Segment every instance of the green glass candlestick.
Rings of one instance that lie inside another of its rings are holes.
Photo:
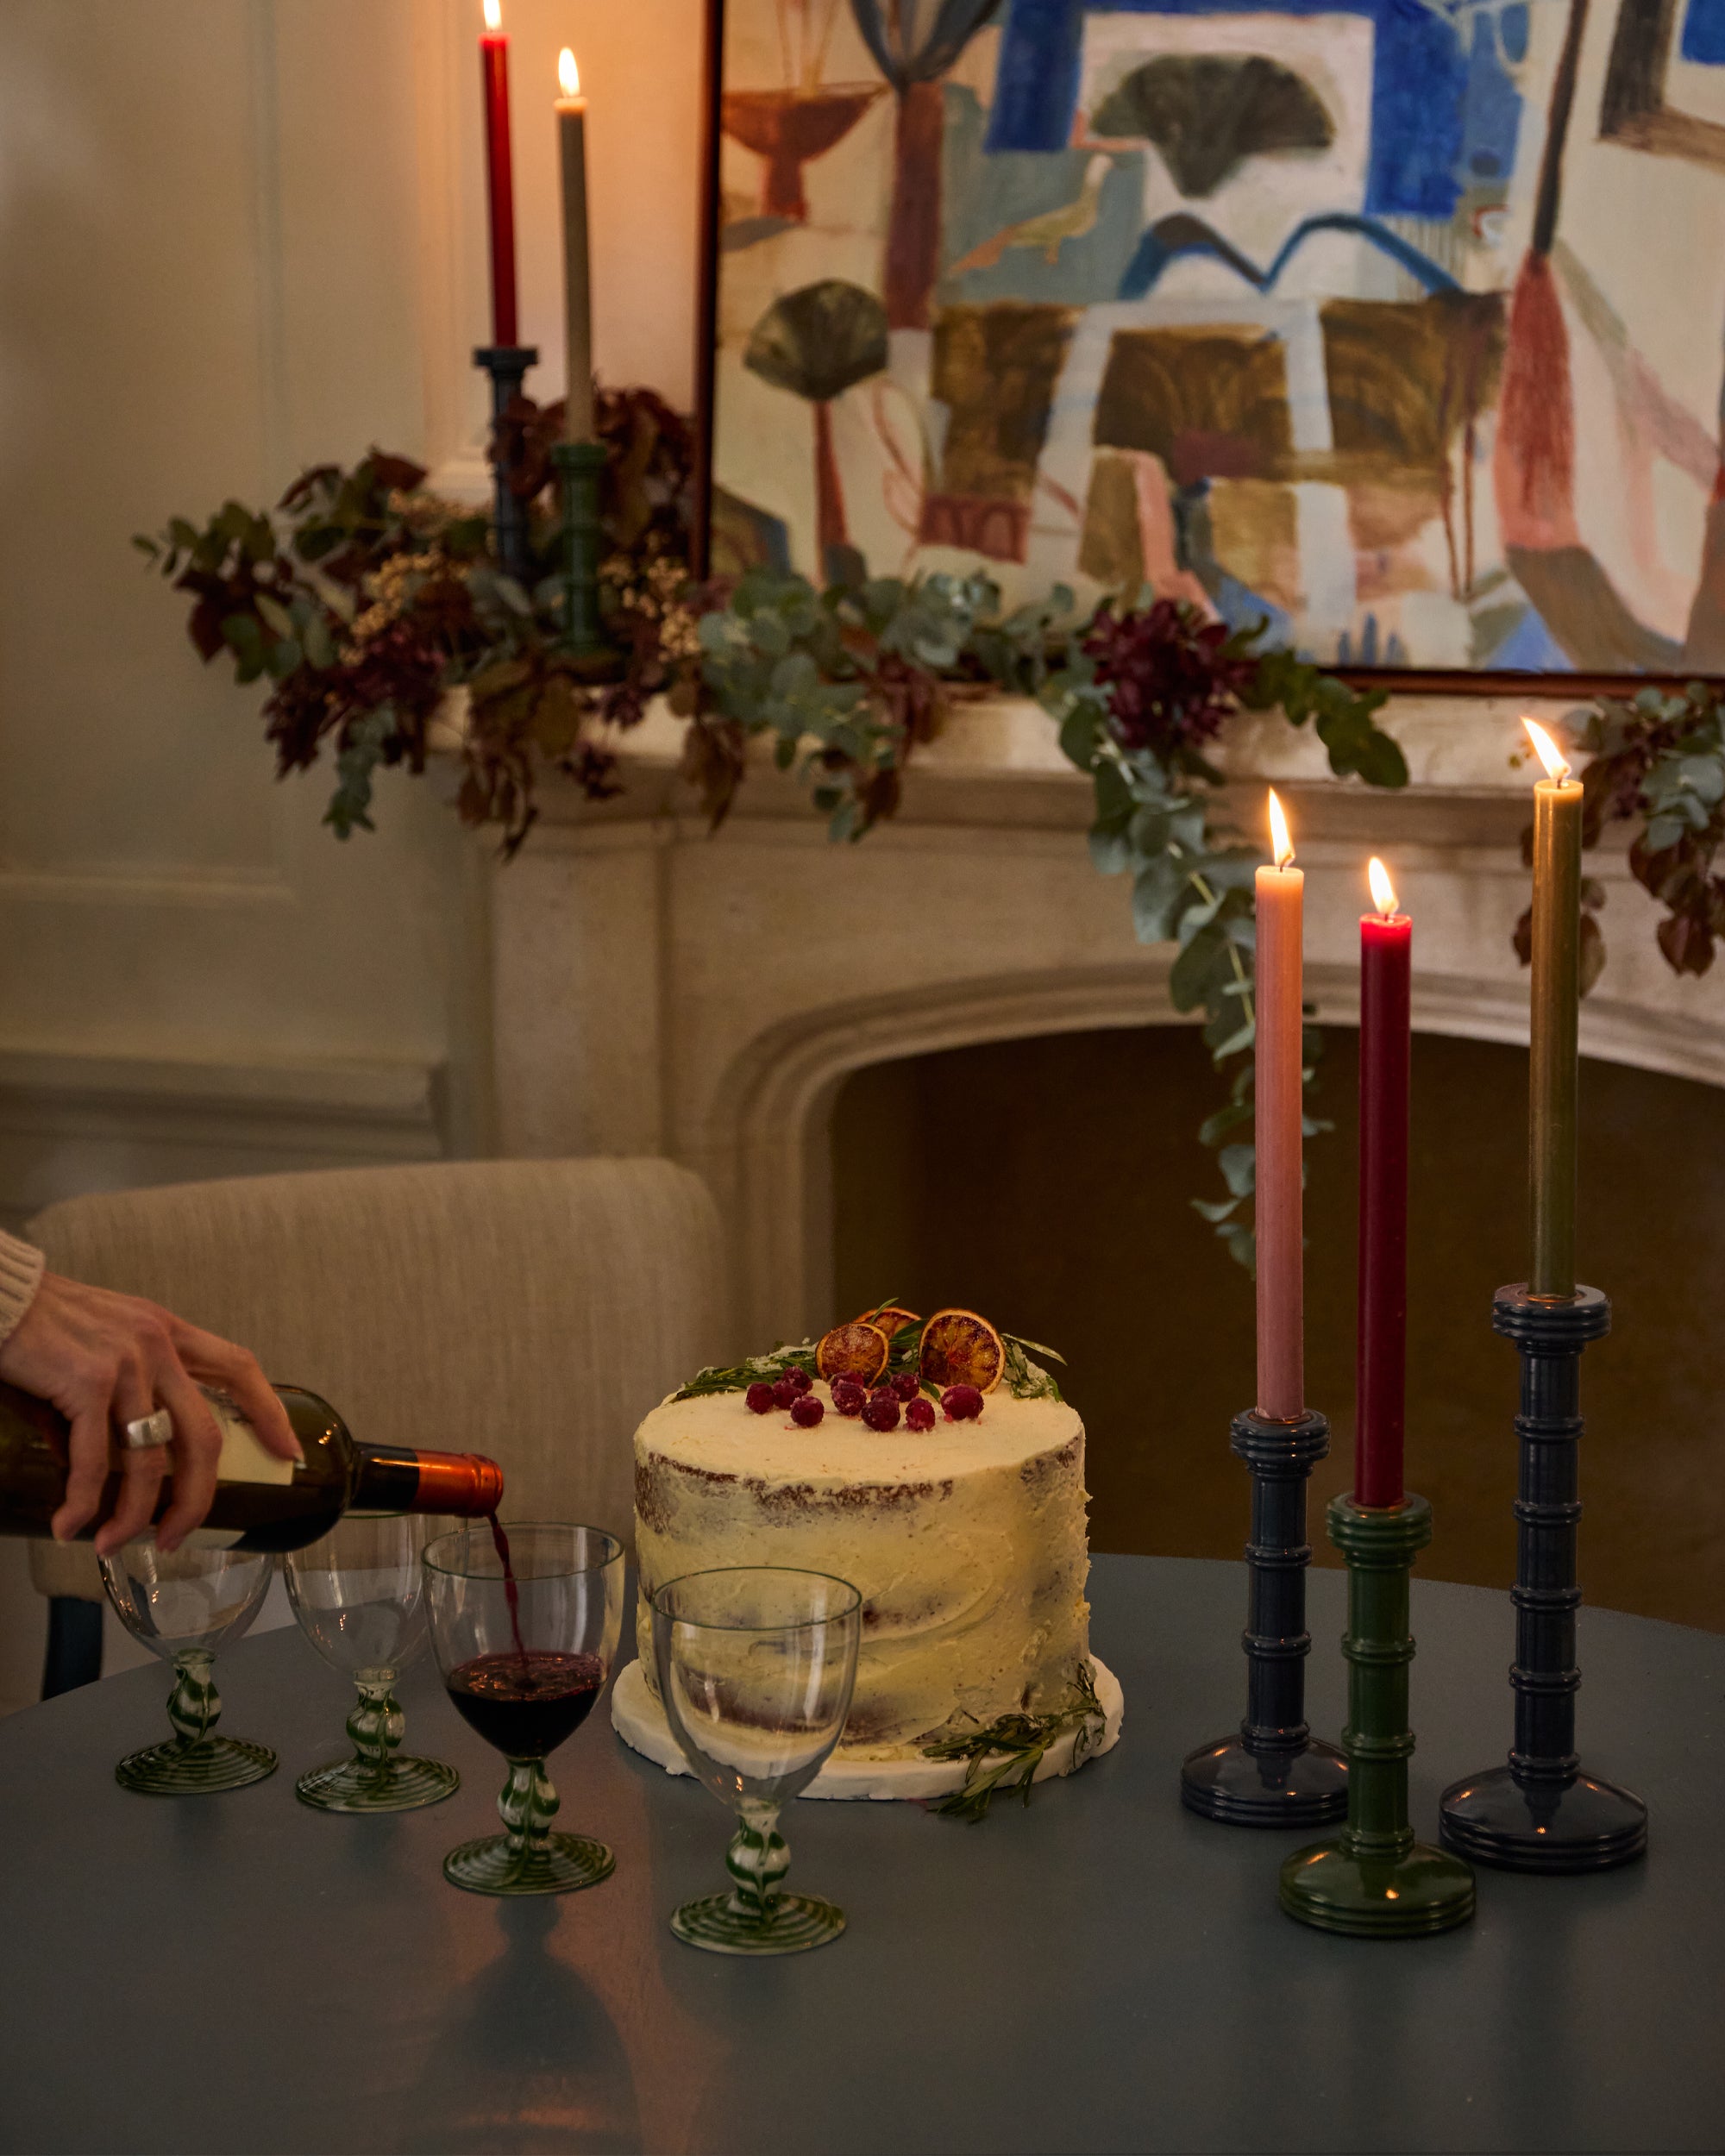
[[[1431,1507],[1424,1498],[1410,1495],[1396,1507],[1367,1509],[1345,1494],[1328,1507],[1329,1535],[1349,1566],[1349,1620],[1342,1646],[1350,1665],[1348,1725],[1341,1739],[1347,1761],[1348,1823],[1339,1838],[1295,1852],[1281,1867],[1280,1901],[1287,1914],[1315,1927],[1364,1937],[1396,1938],[1440,1933],[1468,1921],[1475,1912],[1475,1883],[1470,1865],[1444,1849],[1416,1841],[1408,1819],[1408,1762],[1415,1746],[1408,1724],[1408,1670],[1415,1647],[1408,1629],[1409,1577],[1413,1558],[1432,1537]]]
[[[563,649],[576,659],[602,667],[618,656],[602,632],[599,589],[602,536],[599,510],[599,486],[607,456],[603,444],[587,442],[559,443],[551,451],[561,493],[564,606]]]

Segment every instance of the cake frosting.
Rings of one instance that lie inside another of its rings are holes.
[[[775,1565],[821,1571],[850,1581],[864,1595],[863,1629],[853,1706],[840,1752],[855,1758],[914,1757],[934,1737],[1019,1712],[1046,1714],[1070,1704],[1076,1670],[1088,1658],[1084,1426],[1072,1407],[1054,1396],[1017,1398],[1004,1384],[988,1395],[980,1418],[879,1432],[833,1411],[830,1388],[817,1381],[812,1392],[827,1411],[815,1428],[799,1427],[786,1412],[751,1413],[738,1390],[671,1399],[651,1412],[635,1433],[636,1551],[641,1582],[637,1639],[649,1689],[656,1689],[648,1596],[681,1574],[721,1566]]]

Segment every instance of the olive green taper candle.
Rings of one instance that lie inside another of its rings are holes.
[[[1551,774],[1534,787],[1530,1042],[1530,1294],[1542,1300],[1567,1300],[1575,1295],[1578,1002],[1580,992],[1580,900],[1583,788],[1544,731],[1524,720]]]

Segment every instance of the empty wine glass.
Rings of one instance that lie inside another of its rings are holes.
[[[731,1892],[687,1902],[670,1919],[674,1934],[693,1946],[731,1954],[779,1954],[805,1951],[838,1937],[847,1921],[842,1910],[825,1900],[781,1891],[789,1853],[777,1827],[781,1808],[812,1782],[843,1733],[850,1702],[861,1632],[861,1595],[852,1585],[827,1575],[780,1568],[733,1568],[687,1575],[660,1588],[650,1602],[658,1687],[670,1727],[695,1777],[739,1815],[725,1862],[735,1883]]]
[[[584,1722],[610,1674],[621,1629],[624,1552],[616,1538],[590,1526],[544,1524],[467,1527],[439,1538],[423,1553],[435,1651],[451,1700],[469,1725],[506,1758],[511,1772],[497,1805],[506,1833],[463,1843],[444,1858],[444,1876],[470,1891],[504,1896],[568,1892],[597,1883],[614,1870],[614,1853],[597,1839],[549,1830],[560,1801],[544,1770],[544,1759]]]
[[[122,1787],[141,1793],[165,1795],[210,1793],[243,1787],[273,1774],[279,1761],[273,1750],[248,1740],[211,1733],[223,1709],[211,1673],[216,1651],[248,1630],[267,1591],[273,1560],[266,1554],[198,1546],[190,1541],[169,1555],[145,1539],[131,1542],[100,1561],[108,1597],[129,1633],[175,1668],[175,1682],[166,1706],[174,1737],[133,1753],[118,1763],[115,1775]]]
[[[441,1802],[459,1788],[459,1772],[446,1763],[400,1752],[405,1719],[392,1691],[396,1678],[422,1653],[427,1637],[422,1557],[429,1523],[411,1514],[349,1515],[318,1541],[283,1556],[288,1595],[302,1632],[329,1664],[353,1678],[356,1696],[345,1726],[354,1756],[310,1770],[296,1782],[296,1795],[310,1807],[339,1812],[405,1811]]]

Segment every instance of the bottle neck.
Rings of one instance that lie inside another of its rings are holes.
[[[357,1510],[482,1517],[496,1511],[502,1501],[504,1481],[501,1469],[486,1456],[360,1445],[358,1469],[350,1503]]]

